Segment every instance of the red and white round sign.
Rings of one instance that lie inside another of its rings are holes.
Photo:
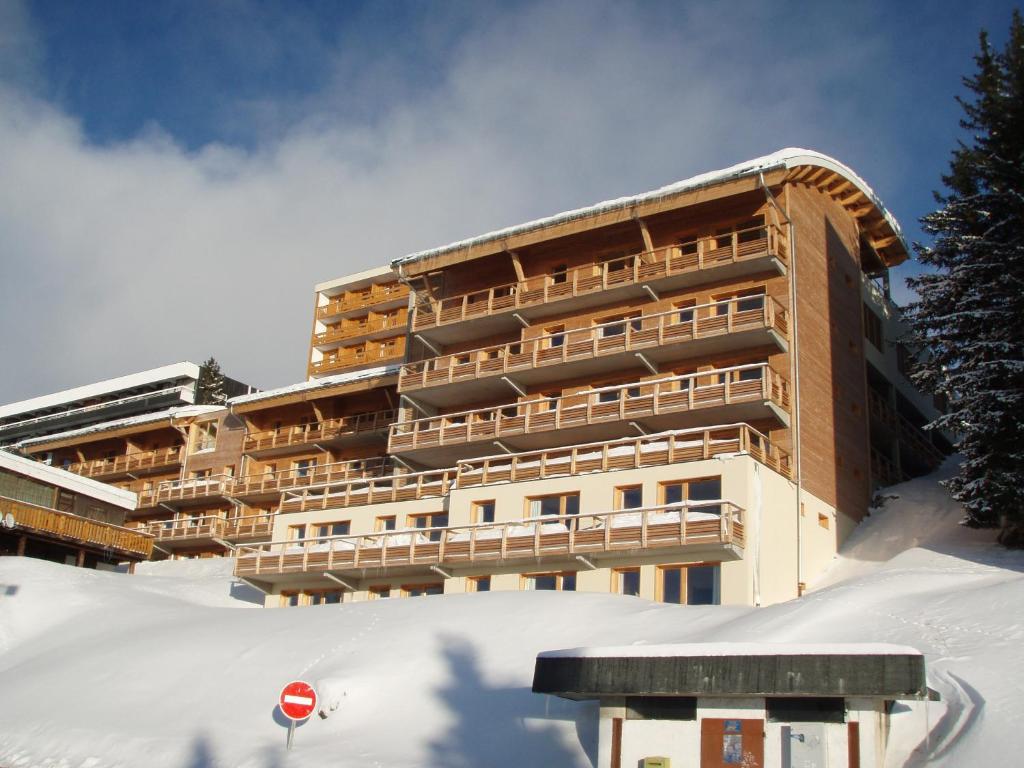
[[[316,709],[317,697],[315,690],[307,683],[303,681],[292,681],[282,689],[279,700],[280,709],[285,716],[293,720],[303,720],[309,717]]]

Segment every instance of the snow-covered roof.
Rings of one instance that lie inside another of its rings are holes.
[[[29,447],[86,435],[170,420],[199,416],[223,409],[222,405],[187,405],[100,423],[62,432],[29,439],[17,443],[17,447]]]
[[[374,283],[392,282],[398,278],[389,266],[383,266],[348,275],[339,277],[315,285],[315,292],[321,292],[341,287],[352,288],[359,288]]]
[[[853,183],[878,210],[908,251],[898,223],[871,188],[851,169],[837,160],[817,151],[791,147],[722,169],[705,173],[640,194],[608,200],[586,207],[568,211],[454,242],[435,248],[413,253],[392,261],[392,268],[399,269],[403,265],[499,239],[522,234],[552,226],[657,200],[681,193],[779,169],[788,169],[809,165],[825,168],[841,175]]]
[[[695,643],[584,647],[540,652],[538,658],[665,658],[743,656],[787,656],[810,655],[836,656],[857,655],[921,655],[921,651],[908,646],[880,643],[770,643],[723,642],[719,643]]]
[[[194,363],[185,361],[94,383],[0,406],[0,418],[22,413],[69,404],[81,400],[90,399],[160,382],[184,378],[199,379],[199,366]]]
[[[134,510],[137,505],[137,495],[133,492],[102,483],[53,466],[19,456],[0,448],[0,468],[29,478],[129,510]]]
[[[291,395],[308,393],[337,386],[390,375],[398,375],[401,365],[389,365],[339,374],[302,382],[283,387],[235,397],[228,400],[228,405],[238,405],[283,397]]]

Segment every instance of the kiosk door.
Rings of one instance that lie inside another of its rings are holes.
[[[760,719],[728,719],[704,718],[701,722],[701,768],[763,768],[764,738],[764,721]]]

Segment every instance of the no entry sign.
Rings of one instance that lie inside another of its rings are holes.
[[[307,683],[303,681],[294,681],[289,683],[282,689],[279,700],[280,709],[284,715],[294,721],[303,720],[309,717],[316,710],[317,696],[315,690]]]

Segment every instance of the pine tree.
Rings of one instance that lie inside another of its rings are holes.
[[[195,404],[223,404],[226,400],[225,381],[218,362],[211,356],[201,365],[196,387]]]
[[[963,461],[958,474],[947,483],[951,493],[965,505],[968,526],[1000,528],[999,541],[1010,547],[1024,547],[1024,28],[1019,11],[1014,11],[1007,47],[1001,52],[993,50],[986,33],[982,32],[975,76],[963,79],[970,98],[957,98],[965,114],[959,125],[971,136],[953,151],[948,175],[941,177],[948,194],[934,193],[939,208],[921,219],[923,230],[935,238],[932,246],[914,245],[919,261],[935,270],[908,281],[919,297],[909,309],[913,342],[922,353],[913,378],[918,385],[948,399],[948,411],[931,426],[954,432]]]

